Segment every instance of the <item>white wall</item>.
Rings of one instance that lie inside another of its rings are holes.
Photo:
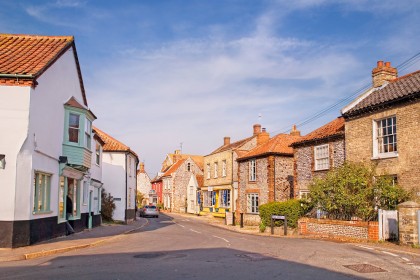
[[[15,190],[17,163],[17,156],[26,138],[29,124],[30,87],[6,86],[0,86],[0,153],[5,155],[6,164],[5,169],[0,169],[0,187],[1,191],[0,200],[0,220],[5,221],[10,221],[14,220],[15,210],[15,202],[16,194]]]
[[[117,220],[124,221],[125,217],[126,190],[126,175],[125,164],[126,158],[125,153],[117,153],[103,152],[102,177],[102,182],[104,183],[103,187],[107,193],[111,193],[114,198],[120,198],[120,201],[115,201],[116,208],[114,211],[113,219]]]

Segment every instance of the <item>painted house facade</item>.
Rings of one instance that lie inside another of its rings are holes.
[[[270,139],[269,134],[264,130],[257,136],[257,147],[241,155],[237,160],[239,164],[239,186],[238,188],[239,196],[237,204],[236,216],[239,222],[240,213],[243,213],[243,220],[245,225],[257,225],[260,223],[259,210],[259,205],[275,201],[284,201],[294,197],[293,158],[293,150],[289,145],[301,139],[300,132],[294,127],[290,134],[279,134]]]
[[[154,195],[154,192],[150,192],[152,191],[152,186],[150,178],[145,170],[144,162],[140,162],[142,163],[139,163],[139,169],[137,172],[137,191],[143,194],[144,198],[144,199],[141,203],[141,205],[147,205],[151,203],[157,204],[157,196]]]
[[[151,182],[151,189],[149,193],[149,199],[151,198],[152,203],[155,205],[159,204],[163,204],[163,182],[161,176],[157,175]]]
[[[190,157],[183,159],[179,160],[169,168],[167,172],[162,175],[163,187],[163,194],[164,208],[172,212],[179,213],[184,213],[187,211],[188,203],[188,189],[190,180],[192,175],[203,175],[202,167],[203,163],[203,157],[201,157],[201,161],[197,162],[197,157],[199,161],[200,160],[198,156],[195,156],[195,161]]]
[[[135,218],[137,182],[137,166],[139,162],[138,155],[127,146],[99,129],[95,127],[94,130],[101,138],[104,142],[102,157],[103,158],[102,165],[103,175],[102,179],[106,193],[110,193],[114,198],[114,202],[116,206],[113,215],[114,220],[128,223],[134,220]]]
[[[85,92],[74,39],[70,36],[45,36],[0,34],[0,52],[4,54],[0,61],[0,127],[2,131],[14,132],[3,135],[0,140],[0,180],[2,187],[2,195],[0,199],[0,247],[21,247],[66,234],[66,220],[73,224],[75,231],[81,231],[89,226],[89,210],[92,206],[84,194],[89,193],[91,182],[90,172],[92,165],[92,123],[96,118],[89,108]],[[72,198],[72,215],[66,215],[67,196]]]
[[[200,190],[203,185],[203,182],[204,176],[202,175],[191,174],[190,181],[189,179],[187,190],[187,212],[191,214],[199,214],[200,212]]]
[[[417,202],[420,200],[420,155],[418,146],[420,137],[420,70],[398,78],[397,68],[392,67],[390,62],[378,61],[377,67],[372,70],[372,88],[360,96],[342,110],[342,114],[345,119],[346,159],[353,162],[373,163],[377,165],[377,173],[391,175],[400,186],[415,193]]]
[[[253,136],[231,143],[230,141],[230,137],[224,137],[223,145],[204,157],[204,181],[201,190],[202,199],[200,208],[203,215],[210,214],[214,216],[225,217],[225,212],[233,212],[236,208],[236,202],[238,198],[238,164],[236,160],[241,152],[248,151],[257,146],[257,135],[261,133],[261,125],[257,124],[253,126]]]
[[[309,192],[309,186],[315,177],[324,177],[328,171],[343,164],[345,160],[345,145],[344,122],[344,118],[340,117],[334,120],[302,137],[299,141],[295,142],[291,145],[294,150],[294,175],[295,197],[300,198],[305,198]]]

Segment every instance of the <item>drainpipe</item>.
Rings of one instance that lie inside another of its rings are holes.
[[[276,160],[275,156],[273,156],[274,158],[273,160],[274,164],[273,162],[274,166],[274,185],[273,183],[274,191],[274,203],[276,200],[276,162],[275,158]]]
[[[128,201],[127,197],[128,195],[127,190],[128,184],[128,180],[127,163],[128,157],[127,157],[129,153],[127,152],[125,152],[125,174],[126,172],[125,181],[125,212],[124,217],[125,215],[125,224],[129,223],[128,222],[127,219]]]

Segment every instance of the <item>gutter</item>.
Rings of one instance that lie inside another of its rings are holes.
[[[35,77],[34,75],[30,74],[0,74],[0,77],[9,78],[14,78],[19,79],[17,78],[28,79],[34,79]]]

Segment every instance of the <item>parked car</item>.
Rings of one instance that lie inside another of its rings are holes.
[[[158,218],[159,214],[159,211],[157,207],[153,205],[147,205],[141,208],[140,209],[140,217],[145,217],[149,216],[150,217],[154,217]]]

